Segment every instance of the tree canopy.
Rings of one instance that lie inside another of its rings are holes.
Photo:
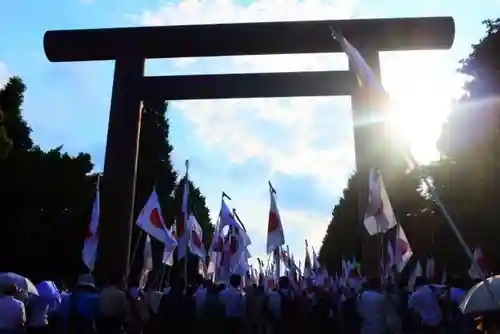
[[[26,274],[34,280],[49,279],[58,280],[73,277],[87,269],[81,260],[83,241],[88,225],[96,188],[97,176],[90,153],[80,153],[74,156],[65,153],[62,145],[46,151],[37,146],[31,137],[31,129],[23,118],[22,107],[26,87],[20,77],[12,77],[0,91],[0,111],[2,116],[0,126],[0,182],[4,196],[0,204],[0,252],[10,255],[0,257],[0,271],[13,271]],[[134,219],[138,216],[154,186],[158,194],[165,222],[170,226],[180,210],[179,190],[183,181],[178,179],[178,173],[173,167],[171,154],[174,149],[169,140],[169,126],[167,118],[167,104],[162,101],[158,104],[145,101],[142,113],[142,119],[135,200]],[[210,243],[213,229],[204,196],[194,184],[190,182],[193,211],[204,231],[206,244]],[[160,267],[163,249],[160,243],[152,242],[156,270]],[[133,242],[137,239],[138,231],[134,227]],[[141,256],[137,256],[137,266],[141,265]]]
[[[471,54],[461,61],[458,71],[468,76],[463,88],[465,92],[464,96],[456,102],[443,129],[437,145],[442,157],[427,167],[439,195],[470,247],[481,247],[492,271],[499,271],[500,249],[496,246],[500,241],[500,232],[497,221],[498,211],[496,202],[500,188],[500,105],[498,101],[500,90],[500,60],[497,56],[500,52],[500,19],[485,21],[486,34],[478,43],[473,45]],[[431,254],[436,258],[437,265],[457,274],[462,274],[469,264],[461,247],[441,213],[432,202],[419,195],[420,184],[415,175],[391,172],[390,176],[384,173],[384,179],[396,216],[406,233],[417,259],[423,260]],[[355,181],[358,174],[354,174],[349,181],[341,199],[334,209],[320,252],[320,260],[335,271],[339,268],[342,256],[349,258],[359,252],[362,233],[366,233],[356,215],[357,203]]]

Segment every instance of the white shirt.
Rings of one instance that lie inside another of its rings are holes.
[[[244,316],[246,309],[246,305],[245,296],[238,290],[231,286],[226,289],[220,292],[219,297],[222,303],[225,307],[225,316],[229,318],[242,317]]]
[[[280,294],[280,292],[284,295],[285,296],[289,296],[293,300],[294,296],[292,292],[288,290],[282,288],[279,293],[278,291],[270,291],[268,294],[268,308],[271,314],[278,319],[281,317],[281,304],[282,298]]]
[[[373,290],[366,290],[358,298],[358,311],[363,320],[361,331],[361,333],[377,334],[378,333],[385,333],[386,329],[387,301],[385,295]]]
[[[23,327],[26,321],[26,315],[25,310],[24,303],[18,300],[11,296],[0,296],[0,329],[19,329]]]
[[[419,314],[422,320],[422,324],[428,326],[434,327],[440,324],[442,320],[442,313],[440,308],[438,302],[437,298],[435,294],[428,285],[423,285],[416,290],[410,297],[408,301],[408,308],[413,310]]]

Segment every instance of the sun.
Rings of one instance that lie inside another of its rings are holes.
[[[450,110],[450,102],[440,98],[431,98],[419,99],[412,96],[397,96],[392,98],[391,105],[388,111],[388,118],[390,127],[394,132],[395,138],[407,142],[415,159],[421,164],[427,164],[435,160],[439,159],[439,153],[436,147],[436,143],[441,132],[442,126]]]
[[[436,147],[436,143],[439,138],[443,124],[446,120],[451,110],[451,103],[458,94],[457,87],[462,85],[456,82],[456,78],[448,76],[442,64],[434,57],[426,52],[417,52],[409,54],[403,61],[401,56],[396,61],[392,60],[384,70],[384,85],[391,98],[391,104],[387,111],[388,119],[395,137],[408,143],[415,158],[420,164],[427,164],[439,158],[439,153]]]

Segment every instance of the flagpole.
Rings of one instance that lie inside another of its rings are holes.
[[[187,293],[188,285],[188,255],[189,255],[188,251],[189,251],[188,247],[190,236],[190,232],[188,229],[189,224],[188,223],[189,216],[188,212],[183,212],[184,218],[184,233],[186,233],[185,251],[184,256],[184,276],[185,290]],[[185,178],[186,186],[189,192],[189,161],[190,160],[186,160],[185,162],[186,172],[186,176]],[[189,211],[189,203],[190,205],[189,197],[189,193],[188,194],[188,200],[187,198],[188,204],[186,210]]]
[[[98,199],[98,205],[97,203],[99,210],[98,208],[99,215],[100,217],[100,195],[99,197],[100,189],[100,184],[101,174],[99,173],[97,173],[96,190],[96,196],[98,196],[97,201]],[[89,268],[90,273],[92,274],[94,269],[96,256],[94,253],[94,262]],[[98,233],[99,228],[100,224],[98,222],[97,227],[97,231],[94,231]],[[97,238],[96,237],[98,243],[98,236]],[[92,208],[92,212],[93,210],[95,208]],[[94,201],[96,200],[95,198]]]
[[[428,189],[431,195],[431,197],[436,204],[441,209],[442,213],[450,226],[467,255],[471,260],[472,263],[475,268],[480,274],[482,281],[484,285],[494,302],[500,306],[500,302],[495,296],[491,289],[490,283],[487,279],[486,276],[478,264],[477,260],[474,256],[448,212],[437,193],[434,186],[430,184],[427,178],[422,175],[422,173],[418,173],[420,177]],[[419,168],[419,172],[423,171]]]
[[[277,280],[280,276],[280,263],[281,265],[280,256],[280,247],[277,247],[274,252],[275,270]]]
[[[212,279],[213,283],[214,281],[215,283],[220,276],[219,252],[217,251],[215,255],[214,272]],[[220,232],[219,230],[220,226],[221,212],[222,211],[220,210],[217,223],[216,226],[217,238],[221,237],[220,236]],[[222,190],[221,197],[221,209],[224,203],[224,198],[231,200],[231,198],[223,191]],[[224,241],[223,243],[222,252],[224,252]],[[218,246],[218,238],[217,240],[217,248]]]
[[[277,278],[279,279],[280,275],[280,246],[279,246],[273,251],[275,266],[275,273]],[[272,185],[271,181],[268,181],[268,184],[271,191],[275,196],[277,193],[273,186]]]
[[[161,291],[163,285],[165,273],[167,265],[166,266],[163,262],[162,265],[162,266],[159,282],[159,289],[157,290]]]
[[[143,230],[141,229],[136,239],[136,243],[133,250],[132,255],[130,259],[129,266],[126,279],[128,282],[128,277],[129,279],[131,269],[138,251],[139,246],[141,238],[145,234]]]
[[[233,208],[232,211],[235,217],[240,224],[244,231],[244,232],[248,232],[247,231],[244,224],[243,223],[237,213],[235,208]]]
[[[172,267],[169,267],[169,270],[167,274],[167,286],[171,285],[170,284],[170,281],[172,269]]]

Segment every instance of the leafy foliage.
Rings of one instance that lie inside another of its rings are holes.
[[[81,260],[83,241],[88,225],[96,188],[97,175],[92,173],[94,168],[90,154],[86,153],[71,156],[63,152],[63,145],[45,152],[33,143],[30,128],[22,116],[22,106],[26,87],[20,78],[14,76],[0,92],[0,110],[4,121],[0,128],[0,176],[0,182],[4,196],[0,204],[1,217],[0,224],[0,253],[9,255],[0,257],[0,271],[13,271],[26,274],[34,280],[49,279],[57,280],[72,278],[86,269]],[[178,194],[181,184],[177,181],[178,173],[173,169],[171,155],[173,148],[168,139],[169,125],[166,117],[167,103],[145,103],[143,111],[135,202],[135,218],[139,213],[155,185],[165,221],[170,225],[180,210]],[[205,233],[206,243],[210,242],[212,227],[208,210],[200,190],[191,184],[193,209]],[[159,269],[163,250],[160,243],[153,242],[155,268]],[[134,267],[141,267],[142,252],[139,252]],[[133,229],[134,240],[137,240],[138,230]]]
[[[169,228],[180,215],[181,211],[182,193],[184,178],[177,182],[178,173],[173,168],[171,155],[174,147],[169,143],[169,124],[167,118],[168,104],[161,101],[154,103],[146,100],[142,112],[142,122],[140,139],[135,202],[135,217],[137,217],[145,204],[154,187],[158,195],[164,220]],[[211,242],[213,228],[210,221],[209,211],[206,206],[205,199],[198,188],[190,181],[190,194],[189,198],[190,208],[197,218],[204,232],[205,243]],[[144,238],[139,238],[140,232],[135,226],[133,236],[134,240],[132,249],[136,249],[135,243],[140,242],[135,253],[131,276],[132,282],[138,282],[142,265],[142,254]],[[153,260],[154,268],[150,281],[159,276],[162,267],[161,260],[164,245],[160,242],[152,239]],[[189,261],[194,266],[189,268],[191,273],[196,273],[197,263],[194,259]]]
[[[440,160],[426,167],[429,172],[441,198],[470,247],[480,246],[489,262],[492,271],[498,271],[500,262],[500,249],[496,246],[500,241],[498,225],[498,208],[497,199],[500,192],[500,104],[497,99],[500,92],[500,60],[497,56],[500,52],[500,19],[485,21],[486,36],[473,46],[473,52],[461,62],[460,72],[469,76],[469,80],[464,84],[465,95],[456,102],[437,144],[442,156]],[[384,174],[384,180],[398,220],[403,226],[417,258],[423,260],[431,253],[436,259],[437,265],[457,274],[463,274],[469,264],[460,245],[439,210],[429,201],[418,194],[419,184],[415,176],[392,172],[388,175]],[[362,239],[360,235],[365,232],[356,216],[357,201],[356,196],[356,174],[351,177],[341,199],[334,209],[332,218],[320,251],[320,259],[331,269],[338,270],[342,256],[348,258],[356,253]]]
[[[14,270],[27,273],[36,278],[47,276],[51,278],[64,275],[63,270],[70,272],[78,269],[79,261],[74,259],[83,232],[92,194],[92,178],[88,175],[93,167],[89,154],[81,153],[74,158],[62,152],[62,146],[45,152],[33,144],[30,134],[31,130],[22,117],[21,108],[26,87],[20,78],[13,77],[1,91],[0,108],[3,112],[5,128],[12,142],[12,151],[0,164],[0,180],[4,197],[0,204],[2,215],[0,226],[0,251],[4,254],[10,254],[0,258],[0,270]],[[68,251],[61,252],[61,247]]]

